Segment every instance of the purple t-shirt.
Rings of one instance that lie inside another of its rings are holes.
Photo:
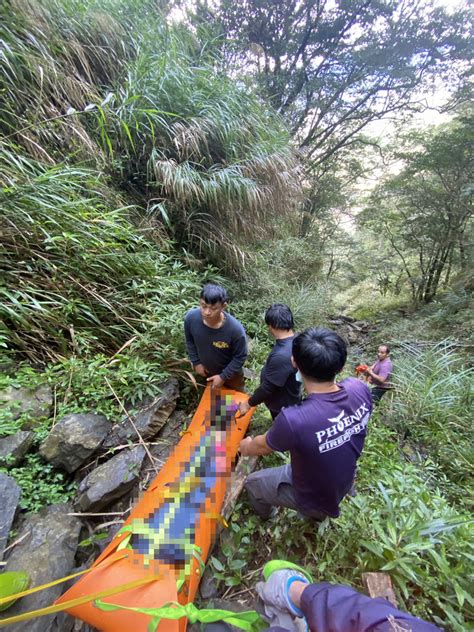
[[[373,372],[385,380],[384,382],[380,382],[374,378],[370,377],[370,382],[371,384],[380,388],[390,388],[388,381],[393,369],[392,361],[388,357],[382,360],[378,360],[373,366]]]
[[[293,483],[298,502],[302,511],[319,510],[333,517],[339,516],[339,504],[344,496],[349,492],[354,479],[357,460],[361,453],[365,440],[367,424],[372,410],[372,401],[369,387],[358,379],[348,378],[339,383],[340,390],[332,393],[318,394],[311,394],[298,405],[284,408],[276,418],[266,436],[267,445],[277,451],[290,451]]]

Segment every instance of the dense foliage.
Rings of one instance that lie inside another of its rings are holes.
[[[298,164],[288,143],[288,136],[275,113],[266,108],[244,82],[235,82],[217,70],[216,60],[182,27],[168,25],[156,5],[116,1],[106,3],[77,0],[20,3],[12,0],[3,4],[2,36],[4,69],[0,99],[0,129],[4,135],[1,151],[19,150],[50,165],[66,160],[85,163],[114,177],[114,187],[127,191],[141,208],[137,215],[164,226],[181,243],[231,266],[235,261],[242,265],[241,237],[248,241],[268,233],[278,216],[287,215],[298,198]]]
[[[436,129],[410,135],[408,147],[404,148],[402,143],[394,150],[395,160],[401,161],[404,166],[396,175],[391,174],[382,181],[372,194],[368,207],[358,220],[381,237],[384,251],[384,260],[379,262],[379,267],[385,267],[385,279],[389,280],[385,259],[396,259],[399,267],[409,284],[412,298],[415,302],[431,302],[443,283],[446,287],[454,270],[459,269],[463,272],[467,270],[470,253],[466,244],[469,240],[474,211],[473,192],[474,165],[473,160],[474,134],[474,121],[472,108],[464,108],[453,121]]]
[[[413,0],[409,5],[403,0],[351,0],[316,0],[275,2],[271,0],[220,1],[196,0],[197,9],[193,21],[204,34],[213,33],[231,72],[237,71],[251,76],[263,94],[284,118],[295,140],[305,157],[305,170],[309,177],[305,183],[306,201],[302,226],[305,235],[314,217],[318,221],[327,204],[332,210],[337,209],[341,183],[334,188],[334,178],[341,161],[354,163],[354,152],[369,141],[361,135],[370,123],[389,116],[405,116],[409,112],[426,107],[419,95],[431,89],[434,77],[439,84],[443,77],[445,89],[452,94],[462,83],[464,74],[469,72],[469,62],[472,57],[471,42],[472,16],[465,6],[449,10],[428,0]],[[353,164],[337,176],[344,182],[354,177]]]
[[[179,296],[190,300],[199,283],[197,274],[192,274],[167,254],[168,244],[163,238],[154,245],[131,224],[129,217],[132,209],[119,206],[118,196],[107,188],[98,173],[78,167],[59,166],[51,167],[5,152],[2,156],[2,171],[5,185],[0,192],[4,238],[0,247],[4,277],[0,288],[3,344],[17,349],[34,361],[45,358],[56,359],[72,350],[79,354],[89,350],[117,349],[134,336],[139,337],[148,328],[144,324],[163,310],[168,299],[179,304]],[[157,355],[163,361],[170,355],[165,343],[170,333],[162,322],[161,339],[164,346],[160,348],[159,339],[154,340]],[[170,287],[174,288],[173,297],[169,293]],[[115,198],[117,205],[110,205]]]

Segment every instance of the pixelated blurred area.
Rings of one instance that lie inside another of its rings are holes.
[[[216,505],[215,487],[218,479],[224,479],[225,485],[229,480],[232,462],[229,442],[230,430],[235,421],[238,405],[231,395],[217,389],[211,390],[209,411],[205,413],[201,426],[201,432],[185,452],[180,445],[171,456],[168,473],[170,480],[165,486],[155,490],[159,499],[159,505],[145,516],[132,520],[131,527],[132,535],[129,545],[135,553],[134,560],[148,565],[154,561],[172,565],[178,568],[185,568],[196,555],[196,529],[203,512],[209,513],[209,508]],[[211,540],[216,529],[216,520],[210,520]],[[172,460],[177,457],[176,463]]]

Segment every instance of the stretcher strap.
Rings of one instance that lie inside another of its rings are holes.
[[[108,612],[119,610],[126,610],[141,613],[151,617],[151,620],[148,627],[148,632],[156,632],[159,624],[163,619],[171,620],[175,620],[186,617],[190,623],[213,623],[219,621],[227,623],[247,632],[258,632],[264,628],[268,627],[266,623],[256,611],[232,612],[232,611],[217,609],[198,609],[193,603],[183,604],[176,602],[170,602],[158,608],[143,608],[131,607],[107,603],[97,599],[95,606],[101,610]]]
[[[44,590],[88,573],[99,568],[103,568],[114,562],[127,557],[127,553],[122,556],[113,558],[112,560],[108,560],[99,566],[86,569],[41,585],[36,586],[14,594],[1,598],[0,599],[0,606],[7,602],[13,601],[25,596]]]
[[[116,594],[122,592],[133,589],[161,578],[161,576],[156,575],[137,580],[118,586],[113,587],[74,599],[63,602],[59,604],[50,606],[25,613],[15,616],[0,620],[0,627],[42,616],[56,613],[61,611],[79,606],[89,602]]]

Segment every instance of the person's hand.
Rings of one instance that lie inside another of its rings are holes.
[[[194,369],[196,373],[202,377],[206,378],[208,374],[206,369],[203,364],[199,364],[201,363],[194,365]]]
[[[239,411],[242,416],[246,414],[249,411],[251,407],[248,402],[248,400],[245,402],[243,402],[239,403],[238,408]]]
[[[250,452],[249,451],[249,447],[253,440],[253,438],[249,436],[243,439],[242,439],[239,446],[239,450],[242,456],[251,456]]]
[[[220,375],[213,375],[215,376],[208,377],[207,380],[211,385],[211,388],[217,388],[221,387],[224,382]]]
[[[263,615],[271,625],[283,624],[288,617],[303,617],[299,604],[302,590],[309,583],[307,578],[296,570],[290,569],[275,570],[265,582],[258,582],[256,585],[256,591],[263,605]],[[293,586],[293,582],[298,585],[298,590],[292,590],[292,594],[297,595],[298,603],[294,603],[289,594],[289,587]]]

